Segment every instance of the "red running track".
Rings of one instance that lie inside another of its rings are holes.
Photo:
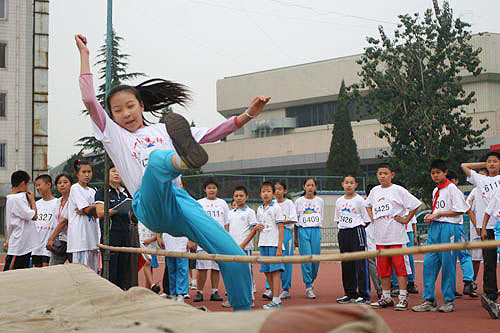
[[[415,313],[410,310],[399,312],[392,309],[379,309],[375,310],[387,323],[394,332],[414,333],[413,332],[439,333],[454,332],[500,332],[500,320],[493,320],[481,306],[479,299],[475,299],[465,296],[455,302],[456,308],[455,312],[447,313],[430,312],[424,313]],[[341,268],[339,263],[321,263],[319,271],[319,275],[314,285],[317,299],[313,300],[305,298],[305,287],[302,281],[300,265],[294,265],[292,287],[291,291],[292,297],[288,300],[284,300],[284,306],[335,303],[335,299],[343,295],[343,291],[341,279]],[[268,301],[261,298],[265,285],[264,274],[258,272],[260,265],[254,265],[254,275],[257,287],[255,309],[259,309]],[[207,301],[195,303],[190,299],[185,302],[196,306],[205,306],[211,311],[232,311],[221,306],[221,302],[215,302]],[[422,262],[416,262],[417,284],[420,293],[422,290]],[[160,267],[154,271],[155,280],[161,282],[163,274],[163,262]],[[410,307],[421,302],[420,295],[410,295]],[[457,287],[459,291],[463,290],[461,272],[458,266]],[[438,279],[436,288],[439,305],[444,301],[440,292],[440,279]],[[204,287],[205,300],[209,298],[211,288],[209,280]],[[479,287],[478,291],[482,292],[482,265],[478,279]],[[224,296],[224,289],[221,278],[220,294]],[[140,284],[144,286],[144,277],[140,272]],[[0,262],[4,263],[4,255],[0,255]],[[415,259],[422,260],[423,256],[419,254]],[[191,296],[193,299],[196,291],[190,291]],[[376,294],[372,290],[372,299],[375,300]],[[497,271],[497,276],[500,276],[500,265]],[[3,265],[0,265],[0,270],[3,270]]]
[[[393,331],[406,333],[421,332],[431,333],[460,332],[500,332],[500,320],[493,320],[481,306],[479,298],[474,299],[465,296],[455,301],[456,308],[455,312],[449,313],[428,312],[424,313],[417,313],[410,311],[396,311],[390,308],[375,310],[388,324]],[[312,300],[305,298],[305,287],[302,281],[300,265],[294,265],[291,293],[292,298],[284,301],[284,306],[335,303],[336,298],[343,296],[343,290],[341,278],[341,263],[321,263],[318,276],[314,285],[317,298]],[[253,269],[257,287],[255,309],[260,309],[268,300],[262,299],[261,295],[265,288],[264,274],[258,272],[260,265],[254,265]],[[423,255],[419,255],[415,258],[421,261],[416,263],[417,283],[420,295],[410,294],[410,307],[419,304],[422,300],[420,296],[423,290],[422,275],[423,264],[421,262]],[[191,300],[186,300],[186,303],[196,306],[205,306],[211,311],[231,311],[231,309],[223,308],[220,302],[207,301],[195,303],[191,301],[196,293],[190,289]],[[462,274],[457,263],[458,272],[457,279],[457,287],[459,291],[463,292]],[[210,282],[208,277],[204,290],[205,300],[209,298],[211,290]],[[440,278],[438,278],[436,291],[438,299],[438,304],[442,304],[443,300],[440,290]],[[163,266],[155,270],[155,278],[161,282],[163,271]],[[482,292],[482,265],[478,278],[478,292]],[[221,279],[219,291],[223,297],[224,293]],[[372,299],[376,300],[376,293],[372,289]],[[497,271],[497,276],[500,276],[500,265]],[[143,281],[142,273],[140,273],[141,281]]]

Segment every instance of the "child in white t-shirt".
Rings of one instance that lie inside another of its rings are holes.
[[[229,211],[228,219],[229,223],[228,227],[230,234],[238,245],[244,250],[246,254],[250,256],[252,255],[253,245],[252,241],[256,233],[256,227],[257,223],[255,211],[249,207],[246,203],[248,199],[248,190],[243,186],[237,186],[233,192],[233,200],[232,204],[235,206]],[[229,301],[221,303],[223,307],[230,307]],[[254,284],[252,265],[250,264],[252,274],[252,287]]]
[[[198,200],[204,211],[224,228],[227,230],[229,222],[228,220],[229,208],[228,204],[224,200],[217,198],[218,184],[214,179],[209,179],[204,184],[204,191],[207,197]],[[209,260],[197,260],[196,264],[196,268],[198,272],[197,285],[198,290],[194,299],[194,302],[199,302],[203,301],[203,291],[207,276],[207,271],[210,271],[210,277],[212,289],[210,299],[212,301],[223,301],[223,299],[218,292],[218,288],[220,279],[219,266],[215,261]],[[208,253],[198,245],[197,253]]]
[[[475,218],[476,223],[475,227],[471,225],[470,230],[470,241],[472,242],[477,241],[475,242],[481,241],[481,226],[482,221],[477,221],[478,217],[483,217],[484,217],[484,213],[480,216],[479,215],[480,213],[477,208],[477,202],[475,198],[478,194],[477,186],[470,191],[470,192],[466,200],[470,206],[470,211]],[[483,253],[482,249],[471,249],[470,252],[472,258],[472,262],[474,271],[473,284],[475,291],[477,288],[477,279],[483,258]],[[489,171],[485,168],[478,170],[479,174],[487,176]]]
[[[92,180],[92,167],[89,162],[82,160],[76,160],[74,164],[75,174],[78,180],[78,182],[71,186],[70,195],[68,201],[68,221],[67,244],[67,252],[73,254],[73,263],[78,263],[84,265],[97,272],[99,268],[98,244],[100,240],[100,230],[98,222],[96,218],[95,199],[95,190],[87,185]]]
[[[67,259],[70,263],[72,260],[72,254],[68,253],[67,251],[63,253],[55,253],[58,252],[54,248],[54,243],[57,239],[61,249],[67,248],[67,236],[68,214],[68,201],[72,184],[72,180],[68,174],[60,174],[55,178],[55,182],[57,190],[61,195],[61,197],[57,199],[57,203],[56,207],[58,224],[47,242],[46,247],[51,252],[51,257],[48,266],[60,264],[64,264]]]
[[[424,217],[424,221],[430,224],[428,231],[427,245],[444,243],[465,242],[465,236],[460,226],[462,219],[462,215],[469,210],[469,206],[466,202],[462,193],[446,176],[448,171],[445,161],[437,159],[432,162],[430,168],[430,172],[432,179],[437,185],[433,192],[432,212]],[[413,307],[412,310],[416,312],[435,311],[436,307],[436,298],[434,290],[439,270],[441,270],[442,279],[441,288],[445,303],[437,309],[441,312],[452,312],[455,308],[454,304],[456,285],[456,271],[457,251],[447,251],[441,252],[426,253],[424,256],[424,266],[423,270],[424,284],[424,291],[422,296],[425,300],[419,305]],[[468,283],[472,284],[472,280]]]
[[[341,253],[362,251],[366,250],[366,243],[365,224],[371,221],[366,209],[365,200],[355,192],[358,182],[354,176],[349,175],[343,178],[342,184],[345,194],[336,201],[334,220],[338,225],[339,230],[338,235],[339,248]],[[342,281],[345,294],[343,297],[337,298],[336,303],[345,304],[354,302],[358,304],[368,304],[370,300],[369,293],[369,284],[367,268],[369,262],[366,259],[354,261],[342,261]]]
[[[165,108],[176,104],[184,106],[191,100],[185,85],[162,79],[151,79],[136,86],[126,85],[114,86],[107,95],[106,103],[110,111],[109,116],[97,100],[94,90],[86,36],[76,35],[75,40],[80,56],[80,87],[83,101],[91,118],[95,137],[101,142],[120,173],[125,186],[134,197],[132,205],[135,216],[151,230],[158,233],[167,232],[175,236],[185,236],[211,253],[234,255],[244,255],[244,253],[224,229],[213,225],[213,220],[201,208],[191,196],[174,186],[178,181],[178,177],[189,169],[194,170],[201,168],[208,160],[208,155],[201,144],[216,142],[234,132],[259,115],[270,100],[269,96],[258,96],[252,99],[247,109],[239,115],[230,118],[213,128],[203,128],[191,127],[189,122],[181,115],[174,112],[166,114],[164,123],[151,123],[144,118],[144,111],[157,115]],[[221,273],[227,277],[225,287],[234,310],[250,310],[252,301],[252,290],[246,288],[251,277],[248,266],[230,262],[220,262]]]
[[[12,173],[11,178],[12,191],[6,196],[6,224],[7,238],[4,245],[7,249],[7,255],[5,260],[4,271],[15,269],[29,268],[31,253],[37,246],[38,240],[34,221],[37,219],[37,210],[34,198],[34,194],[27,189],[30,181],[30,177],[25,171],[19,170]]]
[[[297,229],[299,251],[300,255],[313,255],[320,254],[321,250],[321,229],[324,213],[324,200],[316,195],[316,191],[317,185],[315,179],[311,178],[307,178],[304,182],[304,192],[303,196],[297,199],[295,203],[297,210],[298,221],[296,225]],[[306,297],[310,299],[316,299],[313,284],[317,276],[319,269],[319,261],[312,263],[301,263],[302,275],[306,288]]]
[[[297,216],[297,210],[293,201],[285,197],[288,192],[286,183],[281,182],[275,182],[275,196],[277,204],[281,207],[285,216],[284,231],[284,249],[283,256],[294,256],[294,230],[298,219]],[[285,270],[281,273],[282,291],[280,294],[280,299],[287,299],[291,297],[289,290],[291,288],[293,264],[284,264]]]
[[[188,259],[184,258],[176,258],[166,257],[166,265],[168,265],[169,293],[172,297],[176,296],[176,301],[180,302],[184,302],[184,295],[188,295],[188,289],[189,281],[188,274],[189,266]],[[167,233],[163,233],[162,236],[164,246],[166,251],[179,252],[187,252],[188,239],[185,237],[174,237]]]
[[[32,251],[32,260],[33,266],[37,267],[48,266],[50,261],[51,253],[46,247],[49,238],[55,229],[58,223],[57,218],[57,199],[52,194],[52,178],[48,175],[40,175],[35,180],[35,186],[38,193],[42,198],[36,202],[37,208],[37,219],[35,223],[38,235],[38,240],[39,242],[37,248]]]
[[[382,290],[380,277],[378,276],[377,269],[377,263],[376,258],[368,258],[368,268],[371,281],[375,290],[377,294],[377,299],[380,299],[382,295]],[[366,225],[365,229],[367,244],[367,251],[375,251],[376,249],[374,233],[374,226],[372,222],[371,222]],[[376,185],[372,184],[368,184],[365,189],[366,195],[368,197],[371,191]],[[365,206],[367,202],[367,198],[365,197]]]
[[[377,249],[402,248],[404,244],[408,243],[408,236],[406,230],[406,224],[410,222],[421,202],[401,186],[392,183],[395,173],[390,164],[382,163],[377,167],[377,178],[380,184],[372,189],[367,199],[368,214],[372,217],[374,228],[375,240]],[[402,289],[407,286],[407,269],[405,263],[404,256],[383,257],[377,258],[377,270],[382,282],[382,296],[379,301],[371,304],[374,307],[390,307],[395,305],[390,293],[392,269],[395,269],[400,288],[399,299],[398,303],[395,308],[397,310],[406,310],[408,307],[408,294],[406,289]],[[404,218],[403,216],[409,211],[409,212]]]
[[[464,295],[468,295],[472,298],[476,298],[480,296],[475,292],[474,288],[477,289],[477,285],[475,285],[474,269],[473,264],[473,259],[469,250],[459,250],[457,256],[461,268],[464,285],[463,295],[458,292],[456,290],[455,292],[456,299]],[[477,222],[474,214],[470,208],[466,213],[469,217],[470,221],[470,234],[477,233]],[[447,178],[456,186],[458,187],[459,182],[458,175],[455,171],[449,170],[447,174]],[[459,223],[460,232],[463,236],[464,241],[466,240],[465,233],[463,216]],[[471,208],[471,205],[467,198],[466,201]],[[472,236],[471,239],[472,242]]]
[[[490,152],[486,154],[486,161],[477,163],[464,163],[460,165],[467,177],[467,181],[476,186],[476,194],[474,200],[476,211],[476,219],[478,223],[483,223],[481,230],[481,239],[486,240],[491,240],[495,239],[494,227],[497,221],[492,216],[487,220],[484,219],[484,215],[490,201],[493,197],[500,186],[500,152]],[[483,249],[483,258],[484,262],[483,275],[483,283],[484,293],[481,298],[483,307],[489,312],[490,316],[496,319],[500,316],[499,306],[496,302],[498,298],[497,269],[497,251],[494,249]],[[481,175],[472,169],[486,168],[488,172],[487,176]]]
[[[260,194],[263,204],[257,209],[257,220],[258,224],[256,228],[260,231],[259,242],[259,248],[261,256],[281,256],[283,249],[284,226],[285,218],[282,209],[273,199],[275,189],[273,184],[265,181],[260,188]],[[283,305],[279,296],[280,286],[280,272],[284,271],[284,264],[261,264],[260,272],[265,273],[266,278],[269,283],[273,296],[271,301],[262,308],[268,310],[279,308]]]

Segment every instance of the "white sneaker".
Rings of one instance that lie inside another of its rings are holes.
[[[291,297],[291,295],[289,291],[283,290],[280,294],[280,296],[279,294],[280,299],[290,299]]]
[[[161,293],[163,294],[158,295],[163,298],[167,298],[168,295],[165,293]]]
[[[315,293],[314,292],[312,287],[308,288],[306,288],[306,297],[310,299],[315,299],[316,297]]]
[[[197,283],[195,282],[191,282],[189,288],[192,290],[197,290]]]
[[[184,303],[184,296],[182,295],[177,295],[176,300],[177,302],[181,302]]]
[[[262,294],[262,298],[268,299],[272,300],[272,291],[270,289],[266,289],[264,293]]]

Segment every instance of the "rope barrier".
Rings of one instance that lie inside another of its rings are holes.
[[[262,263],[270,264],[271,263],[290,263],[294,264],[310,262],[339,261],[350,261],[359,260],[377,257],[382,257],[406,255],[423,253],[452,251],[472,249],[491,248],[500,247],[500,240],[488,240],[482,241],[463,243],[453,243],[439,244],[402,248],[384,249],[373,251],[363,251],[331,254],[300,256],[241,256],[214,254],[172,252],[163,250],[152,250],[140,248],[122,247],[116,247],[98,244],[99,248],[116,252],[122,252],[144,254],[149,254],[177,258],[181,258],[205,260],[213,260],[223,262]]]

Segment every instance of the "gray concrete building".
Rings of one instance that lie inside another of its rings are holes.
[[[217,108],[219,113],[226,118],[243,112],[254,95],[270,95],[272,99],[261,116],[227,138],[225,142],[206,145],[210,158],[209,163],[203,168],[203,172],[242,174],[323,175],[330,147],[333,118],[338,93],[342,79],[348,85],[359,81],[357,74],[361,67],[355,63],[361,55],[354,55],[333,59],[229,77],[217,81]],[[486,139],[485,145],[480,149],[485,150],[492,144],[500,143],[500,48],[500,34],[492,33],[473,35],[472,45],[482,48],[480,59],[485,72],[475,77],[464,75],[463,86],[466,91],[476,91],[477,102],[467,107],[467,111],[473,118],[474,127],[479,125],[479,119],[487,118],[490,128],[484,135]],[[388,148],[386,141],[376,137],[374,133],[380,129],[380,125],[373,115],[360,113],[351,117],[353,130],[364,173],[372,172],[380,151]]]
[[[0,235],[4,233],[4,219],[5,197],[10,190],[10,176],[14,170],[25,170],[34,178],[40,174],[47,172],[47,128],[48,110],[47,106],[48,98],[48,20],[49,0],[0,0]]]

